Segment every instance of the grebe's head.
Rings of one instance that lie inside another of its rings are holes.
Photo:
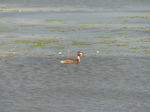
[[[83,53],[78,51],[77,56],[79,56],[83,55]]]

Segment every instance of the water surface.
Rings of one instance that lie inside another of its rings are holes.
[[[42,112],[40,111],[49,112],[51,111],[56,112],[68,112],[73,111],[82,112],[86,111],[87,112],[100,112],[98,111],[107,112],[114,112],[118,111],[125,112],[129,111],[136,112],[149,112],[150,108],[149,106],[150,102],[150,75],[149,77],[150,69],[149,71],[150,64],[149,62],[150,58],[148,57],[141,58],[137,57],[90,57],[82,57],[81,64],[60,64],[59,61],[65,58],[57,57],[20,57],[4,58],[0,60],[0,99],[1,111],[6,112],[28,112],[26,111],[35,112]]]
[[[150,1],[146,0],[104,0],[95,0],[91,2],[90,0],[6,0],[0,0],[0,11],[0,112],[149,112],[150,110],[150,56],[150,29],[149,25],[150,21],[150,9],[149,7]],[[71,58],[73,59],[77,51],[84,52],[85,56],[81,57],[81,64],[61,64],[59,63],[62,59]]]

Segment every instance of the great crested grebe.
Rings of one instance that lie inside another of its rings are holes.
[[[77,54],[77,60],[68,59],[60,61],[60,63],[80,63],[80,56],[84,54],[83,53],[78,51]]]

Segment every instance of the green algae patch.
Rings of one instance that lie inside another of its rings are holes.
[[[44,22],[62,22],[64,20],[58,20],[53,19],[49,20],[45,20]]]
[[[141,46],[142,49],[149,49],[149,47]]]
[[[109,39],[116,38],[114,37],[110,37],[104,36],[100,36],[98,37],[92,37],[94,38],[98,38]]]
[[[120,35],[124,35],[126,33],[117,33]]]
[[[114,45],[107,45],[109,46],[113,46],[122,47],[129,46],[129,44],[116,44]]]
[[[79,12],[86,11],[88,10],[83,10],[79,9],[78,10],[74,10]]]
[[[150,26],[149,26],[144,27],[150,29]]]
[[[33,43],[40,44],[48,44],[54,42],[59,42],[56,40],[35,40],[37,41],[33,41]]]
[[[129,22],[129,20],[125,20],[122,22]]]
[[[11,9],[15,7],[8,5],[5,6],[0,6],[0,11],[6,10],[7,9]]]
[[[31,47],[38,47],[45,46],[45,44],[33,44],[35,45],[31,45]]]
[[[139,48],[135,47],[131,47],[130,49],[137,50]]]
[[[33,43],[33,41],[27,40],[16,40],[12,43],[15,44],[26,44]]]
[[[28,40],[17,40],[12,43],[14,44],[31,44],[30,47],[41,47],[53,42],[59,42],[56,40],[34,40],[36,41]]]
[[[150,12],[150,10],[141,10],[144,12]]]
[[[109,41],[104,41],[99,43],[104,44],[110,44],[115,42]]]
[[[148,17],[146,16],[127,16],[127,18],[134,19],[139,19],[137,18],[142,19],[148,19]]]
[[[18,9],[14,10],[12,11],[14,12],[21,12],[21,10],[16,10]]]
[[[36,47],[45,46],[47,44],[54,42],[59,42],[56,40],[38,40],[31,42],[35,44],[33,45],[30,46],[32,47]]]
[[[117,30],[126,30],[130,28],[127,27],[124,27],[116,29]]]
[[[79,27],[78,30],[83,30],[96,29],[101,29],[98,27],[92,27],[86,26],[88,27]]]
[[[144,49],[141,51],[145,52],[149,52],[150,54],[150,51],[148,49]]]
[[[20,37],[18,36],[13,35],[9,35],[4,37],[11,38]]]
[[[0,27],[0,31],[4,31],[10,29],[7,27]]]
[[[101,42],[101,44],[110,44],[110,42]]]
[[[145,32],[150,32],[150,30],[145,30]]]
[[[87,42],[80,42],[74,41],[70,44],[75,46],[82,45],[93,45],[91,43]]]
[[[62,47],[54,46],[51,48],[58,49],[64,49],[66,47]]]
[[[0,46],[2,45],[6,45],[5,44],[4,42],[0,42]]]
[[[37,40],[33,41],[29,40],[17,40],[12,43],[14,44],[27,44],[32,43],[38,46],[40,46],[51,43],[52,42],[59,42],[56,40]]]
[[[70,32],[66,30],[60,30],[57,32],[63,32],[61,33],[66,32]]]
[[[55,54],[51,54],[49,55],[45,55],[48,56],[55,56]]]

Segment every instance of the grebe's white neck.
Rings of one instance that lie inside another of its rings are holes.
[[[77,56],[77,59],[79,63],[80,61],[80,56]]]

